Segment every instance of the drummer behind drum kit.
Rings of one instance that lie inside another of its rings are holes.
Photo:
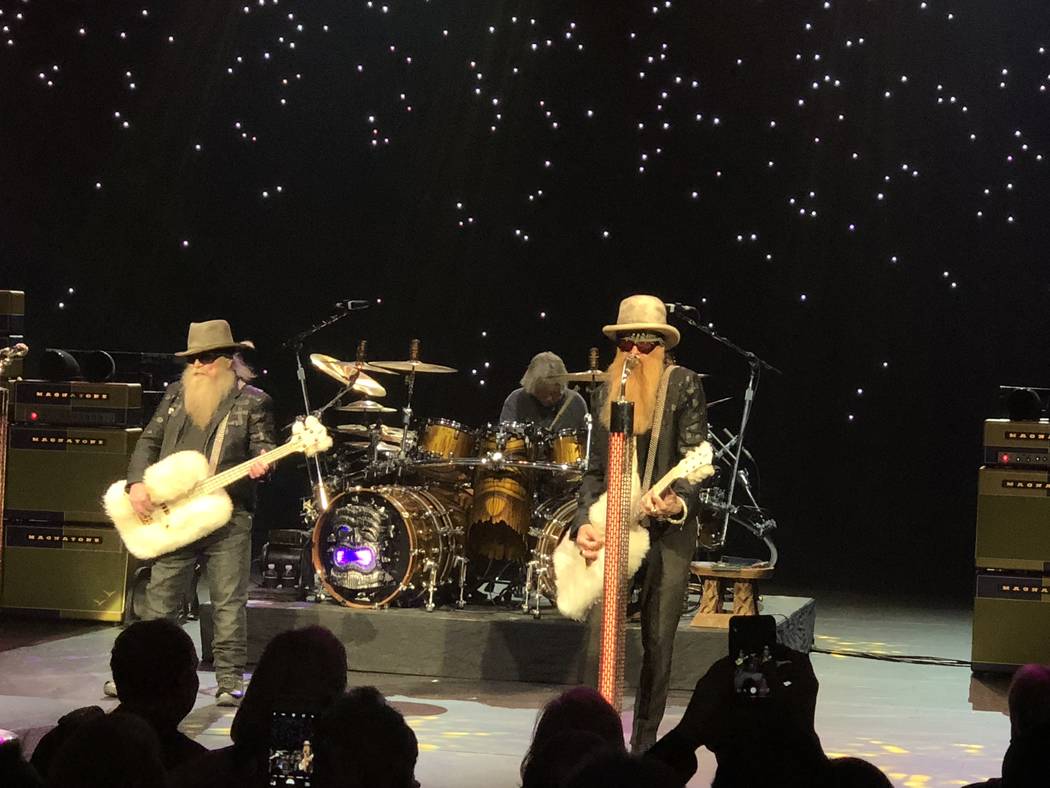
[[[589,460],[590,428],[550,431],[520,423],[488,424],[478,430],[446,418],[428,418],[413,424],[411,403],[417,375],[456,373],[455,369],[421,360],[419,341],[413,339],[407,361],[366,361],[364,341],[359,344],[356,361],[348,362],[319,354],[309,356],[312,367],[343,384],[340,393],[322,409],[371,417],[372,424],[343,424],[334,429],[346,441],[327,457],[328,472],[320,481],[327,506],[317,507],[312,499],[304,504],[304,517],[313,524],[312,559],[321,598],[328,596],[349,607],[379,607],[424,604],[428,610],[452,597],[461,608],[466,602],[469,565],[510,568],[513,575],[526,577],[525,609],[532,594],[555,598],[551,556],[576,511],[575,491]],[[372,375],[405,375],[406,401],[401,428],[380,423],[379,417],[397,411],[380,403],[387,391]],[[603,373],[595,369],[566,378],[599,384]],[[365,397],[345,405],[338,404],[348,394]],[[484,582],[479,574],[472,573],[471,580]]]

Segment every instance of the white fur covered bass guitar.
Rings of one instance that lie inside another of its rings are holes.
[[[113,483],[102,498],[105,512],[115,526],[130,553],[140,559],[151,559],[192,543],[225,525],[232,515],[233,505],[225,487],[245,477],[255,462],[271,463],[297,452],[312,456],[331,447],[332,440],[322,424],[312,415],[294,424],[292,437],[285,444],[214,475],[209,475],[209,460],[199,451],[177,451],[145,469],[143,481],[156,508],[146,517],[141,517],[133,510],[124,479]]]
[[[603,588],[605,548],[601,548],[597,559],[588,563],[573,540],[567,534],[553,552],[557,607],[562,614],[570,618],[582,621],[591,607],[601,596]],[[674,481],[685,478],[692,485],[715,474],[711,444],[705,441],[693,449],[651,488],[659,498]],[[632,469],[632,515],[629,520],[628,579],[637,572],[650,546],[649,533],[641,524],[645,516],[640,509],[641,493],[636,460]],[[606,520],[606,493],[589,508],[588,520],[604,538]]]

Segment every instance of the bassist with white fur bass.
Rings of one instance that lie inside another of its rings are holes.
[[[253,376],[238,353],[252,343],[234,341],[230,326],[224,319],[190,324],[186,350],[174,354],[188,362],[180,382],[170,384],[155,414],[144,429],[131,458],[127,474],[127,495],[136,514],[147,520],[160,501],[152,501],[143,479],[148,467],[177,452],[197,451],[209,460],[211,474],[221,473],[275,448],[272,401],[266,393],[248,383]],[[247,653],[246,609],[250,564],[252,517],[255,496],[254,481],[268,473],[267,463],[256,460],[249,466],[248,477],[227,487],[233,510],[228,522],[204,537],[156,558],[146,590],[144,618],[176,618],[198,559],[206,562],[210,596],[214,612],[214,638],[212,646],[218,688],[216,694],[219,705],[236,705],[241,697]]]
[[[637,361],[627,380],[625,398],[634,403],[635,464],[639,489],[648,491],[637,504],[647,520],[649,543],[641,594],[641,624],[644,656],[635,703],[632,749],[638,753],[653,745],[666,703],[674,639],[679,621],[697,536],[696,520],[690,516],[697,508],[700,483],[681,478],[666,488],[648,489],[707,439],[706,403],[700,376],[688,369],[670,365],[664,355],[681,339],[678,330],[667,323],[666,307],[660,298],[637,294],[621,301],[617,322],[603,327],[603,333],[617,345],[617,353],[592,408],[595,418],[589,466],[578,494],[578,510],[569,534],[584,559],[596,561],[604,544],[602,529],[591,522],[591,510],[606,490],[605,466],[607,458],[611,400],[628,357]],[[591,648],[596,651],[598,625],[594,607],[589,623]],[[558,577],[560,598],[562,577]]]

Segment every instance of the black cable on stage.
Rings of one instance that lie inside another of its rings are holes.
[[[849,657],[889,662],[946,667],[960,667],[971,668],[971,661],[931,656],[917,655],[893,655],[868,652],[846,650],[811,648],[809,652],[834,656]]]

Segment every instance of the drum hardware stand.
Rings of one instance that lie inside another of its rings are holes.
[[[434,602],[434,595],[437,585],[437,564],[433,559],[429,558],[424,563],[424,571],[429,571],[429,579],[426,585],[427,593],[427,600],[425,604],[425,608],[428,612],[432,612],[436,606]]]
[[[744,452],[744,439],[758,385],[761,370],[765,369],[778,374],[783,374],[780,370],[758,357],[755,353],[745,350],[735,343],[717,333],[711,328],[700,323],[687,313],[700,314],[696,307],[676,303],[669,307],[672,314],[677,314],[685,322],[697,330],[709,336],[745,359],[749,366],[749,379],[744,395],[744,404],[741,417],[741,422],[736,437],[736,452],[731,453],[732,459],[731,473],[725,502],[732,506],[740,460]],[[721,534],[721,543],[725,542],[731,515],[727,509],[724,517]]]
[[[416,372],[414,365],[405,377],[407,390],[405,406],[403,408],[403,418],[402,423],[403,431],[401,443],[398,455],[399,464],[398,471],[398,481],[400,482],[405,461],[407,460],[407,444],[412,415],[412,402]],[[416,361],[420,360],[420,339],[411,339],[409,347],[409,361]]]
[[[456,602],[457,609],[464,609],[466,605],[465,594],[467,567],[469,559],[462,555],[454,557],[454,563],[459,563],[459,572],[458,583],[459,591],[458,598]]]
[[[301,353],[305,340],[322,329],[348,316],[351,312],[367,308],[370,304],[366,301],[348,301],[341,302],[337,311],[315,324],[282,342],[278,347],[292,350],[295,356],[297,368],[296,373],[300,386],[306,414],[312,413],[306,382],[305,370],[301,360]],[[311,461],[306,463],[311,488],[315,489],[321,512],[327,511],[330,502],[324,482],[324,477],[319,454],[315,454]],[[316,472],[316,483],[314,476]]]

